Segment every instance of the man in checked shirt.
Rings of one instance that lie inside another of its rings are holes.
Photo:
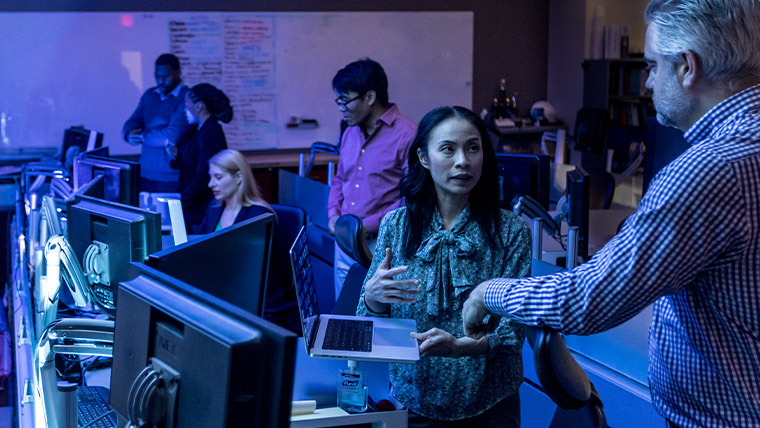
[[[649,379],[654,407],[674,427],[760,427],[760,2],[756,0],[653,0],[645,10],[647,28],[645,58],[651,68],[646,87],[652,88],[658,122],[683,130],[691,148],[657,174],[635,213],[625,223],[621,232],[587,262],[570,271],[544,277],[515,280],[495,279],[482,283],[472,292],[463,309],[464,331],[477,338],[493,327],[496,317],[484,322],[486,313],[505,316],[529,325],[545,325],[569,334],[590,335],[618,326],[654,302],[649,338]]]
[[[351,63],[336,73],[332,83],[336,97],[335,101],[348,126],[342,137],[339,160],[328,198],[328,229],[334,234],[334,224],[341,214],[355,214],[363,219],[369,249],[373,251],[381,219],[387,213],[401,206],[399,182],[406,170],[409,147],[416,133],[416,124],[402,115],[396,105],[388,102],[388,82],[386,74],[380,64],[368,58]],[[349,268],[354,262],[351,257],[341,251],[336,243],[334,264],[335,276],[335,298],[337,299]]]

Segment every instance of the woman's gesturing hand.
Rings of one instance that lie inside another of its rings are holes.
[[[408,271],[408,266],[402,266],[391,268],[391,263],[393,256],[392,252],[390,248],[386,248],[386,255],[375,273],[365,285],[365,292],[364,297],[366,306],[373,312],[383,313],[388,311],[390,303],[413,303],[417,301],[416,296],[421,292],[419,286],[420,282],[416,279],[395,280],[394,277]]]

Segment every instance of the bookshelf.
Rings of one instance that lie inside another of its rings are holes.
[[[585,108],[601,109],[608,110],[610,124],[621,126],[646,127],[646,119],[652,112],[652,100],[650,91],[645,86],[647,76],[646,63],[639,59],[598,59],[600,60],[586,60],[583,65],[584,71],[584,99],[583,104]]]
[[[602,59],[586,60],[583,64],[584,75],[583,108],[606,111],[605,125],[606,135],[604,150],[615,149],[613,167],[628,164],[631,142],[644,141],[646,134],[647,118],[654,115],[651,91],[646,88],[648,73],[645,60],[636,58],[624,59]]]

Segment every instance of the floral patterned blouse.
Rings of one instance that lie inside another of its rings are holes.
[[[390,314],[379,314],[369,311],[364,303],[364,287],[356,315],[416,319],[419,333],[435,327],[448,332],[458,338],[465,336],[461,313],[464,302],[473,288],[485,280],[502,277],[523,277],[529,275],[531,260],[530,231],[526,224],[511,212],[501,210],[501,234],[504,249],[492,249],[466,205],[450,230],[443,230],[442,220],[437,208],[430,225],[423,233],[422,243],[414,256],[408,260],[403,253],[403,238],[406,233],[407,208],[400,208],[387,214],[381,223],[373,260],[365,282],[373,276],[385,255],[385,248],[391,248],[393,254],[392,267],[407,265],[409,270],[395,279],[419,279],[422,292],[415,304],[391,304]],[[394,397],[412,411],[426,417],[439,420],[456,420],[475,416],[485,411],[503,399],[517,392],[523,379],[522,360],[523,330],[515,323],[502,318],[499,328],[487,338],[491,349],[487,354],[471,357],[452,358],[446,357],[425,357],[415,364],[391,364],[390,376]]]

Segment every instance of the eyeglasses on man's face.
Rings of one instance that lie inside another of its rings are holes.
[[[347,100],[345,100],[340,97],[338,97],[334,100],[337,106],[341,109],[348,109],[348,105],[354,101],[364,96],[364,94],[361,94]]]

